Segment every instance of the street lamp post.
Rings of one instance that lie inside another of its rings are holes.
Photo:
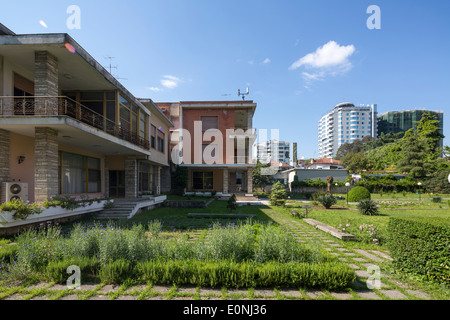
[[[419,190],[419,202],[421,199],[421,192],[420,188],[422,184],[421,182],[418,182]]]
[[[348,205],[348,188],[350,185],[351,184],[347,182],[348,183],[345,183],[346,189],[346,193],[347,203],[347,207]]]

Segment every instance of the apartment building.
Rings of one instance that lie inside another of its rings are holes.
[[[443,130],[444,124],[443,125],[444,116],[443,112],[427,110],[404,110],[402,111],[392,111],[383,113],[378,116],[378,134],[385,133],[383,134],[405,132],[408,130],[416,127],[416,122],[420,121],[424,113],[429,113],[435,116],[440,122],[440,133],[443,134]],[[443,140],[441,140],[440,145],[443,146]]]
[[[264,163],[269,163],[270,161],[281,162],[288,164],[292,163],[291,162],[291,158],[290,156],[291,152],[290,147],[290,142],[281,141],[273,139],[274,140],[270,140],[257,144],[257,159]]]
[[[252,101],[184,101],[168,103],[155,103],[171,121],[175,125],[170,129],[171,135],[171,160],[177,165],[188,167],[188,184],[187,191],[192,192],[216,191],[224,194],[239,193],[251,194],[253,189],[252,178],[252,171],[257,162],[253,160],[252,151],[252,145],[256,138],[256,133],[252,121],[257,104]]]
[[[351,143],[357,139],[361,139],[367,136],[371,136],[377,139],[377,104],[365,106],[356,106],[351,103],[346,102],[337,105],[320,119],[319,124],[319,158],[334,158],[340,146],[345,143]]]
[[[58,195],[77,197],[139,198],[143,196],[159,194],[161,190],[160,171],[169,166],[169,129],[173,124],[150,99],[142,102],[137,99],[68,34],[17,34],[0,25],[0,183],[17,182],[27,187],[26,201],[41,202]]]

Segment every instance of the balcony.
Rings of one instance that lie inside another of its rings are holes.
[[[117,138],[127,141],[144,149],[149,150],[151,145],[148,140],[141,137],[137,134],[129,129],[129,123],[122,125],[108,119],[104,116],[67,97],[31,97],[33,96],[19,97],[8,96],[6,97],[0,97],[0,117],[36,117],[65,116],[70,117],[90,126],[107,133]]]

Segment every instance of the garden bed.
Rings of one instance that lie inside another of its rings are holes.
[[[0,212],[0,234],[4,228],[5,229],[45,222],[50,220],[61,219],[67,218],[73,216],[78,216],[89,213],[101,211],[103,210],[105,205],[109,200],[98,200],[83,204],[76,208],[65,209],[59,206],[46,208],[42,208],[42,213],[32,214],[22,219],[17,219],[15,211],[4,211]]]
[[[354,270],[323,249],[304,246],[283,228],[272,225],[248,224],[237,225],[233,223],[225,225],[216,224],[211,227],[205,241],[191,241],[186,237],[166,239],[159,238],[162,227],[157,221],[146,226],[136,225],[129,229],[124,229],[111,225],[106,226],[98,225],[91,227],[76,226],[69,234],[63,236],[57,227],[43,228],[22,233],[15,240],[14,253],[10,253],[13,261],[0,267],[0,278],[6,278],[13,281],[18,277],[33,278],[65,284],[67,279],[67,267],[71,265],[79,266],[83,277],[90,275],[88,280],[114,284],[120,284],[131,281],[140,284],[151,282],[155,284],[196,285],[194,286],[227,288],[276,286],[333,289],[342,289],[350,287],[356,277]]]

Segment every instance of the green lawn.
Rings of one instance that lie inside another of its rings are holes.
[[[181,208],[161,207],[148,211],[143,212],[135,216],[127,222],[133,224],[146,224],[152,220],[160,220],[162,223],[164,228],[169,229],[175,228],[179,229],[194,228],[192,229],[203,228],[207,228],[216,221],[226,224],[233,220],[227,219],[226,215],[230,213],[249,214],[256,214],[255,220],[259,220],[263,222],[273,221],[263,212],[260,207],[244,205],[245,206],[237,206],[237,209],[231,212],[227,207],[227,201],[219,200],[215,200],[206,208]],[[224,219],[210,218],[188,218],[187,213],[219,213],[224,214]]]

